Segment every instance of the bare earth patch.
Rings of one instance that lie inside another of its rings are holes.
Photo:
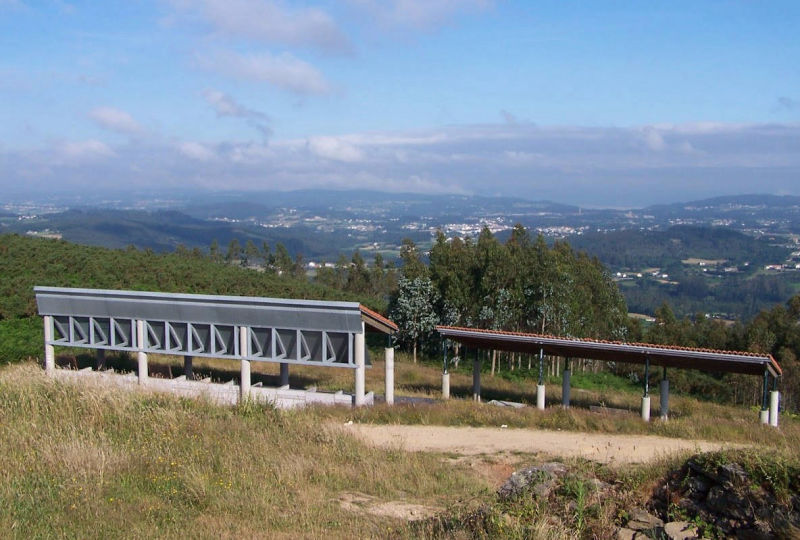
[[[380,425],[352,424],[343,427],[367,442],[382,447],[399,448],[410,451],[447,452],[463,455],[514,453],[543,453],[563,457],[579,457],[607,464],[641,463],[681,451],[705,452],[739,446],[705,441],[693,441],[655,436],[624,435],[524,429],[403,425]]]
[[[427,506],[400,501],[392,501],[384,502],[380,501],[374,497],[360,493],[342,493],[338,498],[340,505],[344,510],[356,512],[366,512],[376,516],[396,518],[408,521],[418,520],[427,518],[442,510],[441,508]]]

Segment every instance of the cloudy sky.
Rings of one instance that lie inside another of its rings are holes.
[[[130,0],[124,1],[0,0],[0,190],[5,193],[166,188],[238,189],[363,188],[396,191],[511,195],[592,206],[633,206],[718,195],[755,192],[800,195],[800,3],[794,1],[650,1],[354,0],[327,1],[237,0]]]

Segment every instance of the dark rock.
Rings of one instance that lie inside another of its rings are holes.
[[[708,492],[711,486],[711,484],[705,476],[701,476],[690,477],[687,483],[687,495],[696,500],[702,500]]]
[[[692,460],[688,460],[687,463],[688,468],[698,474],[704,476],[709,479],[717,483],[721,483],[721,479],[714,472],[706,470],[704,467]]]
[[[720,483],[727,487],[739,487],[745,485],[747,478],[747,474],[743,468],[737,463],[728,463],[719,468],[719,473]]]
[[[771,520],[772,528],[779,538],[795,539],[800,538],[800,522],[796,519],[793,521],[787,513],[778,509],[775,509]]]
[[[515,471],[497,491],[498,496],[502,499],[510,499],[518,496],[527,490],[529,490],[536,496],[540,498],[546,498],[554,488],[556,484],[556,478],[564,475],[567,471],[566,467],[560,463],[552,462]]]
[[[740,529],[736,531],[736,540],[771,540],[775,538],[773,534],[755,529]]]
[[[709,491],[704,504],[711,510],[724,516],[744,521],[751,521],[754,517],[753,508],[748,500],[737,492],[730,490],[726,490],[719,486],[713,486]]]

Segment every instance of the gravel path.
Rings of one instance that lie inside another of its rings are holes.
[[[400,448],[411,451],[449,452],[464,455],[494,454],[519,452],[530,453],[544,453],[565,457],[580,457],[604,463],[640,463],[681,451],[711,451],[736,445],[652,436],[624,435],[524,429],[514,429],[483,427],[454,427],[440,426],[351,424],[343,427],[369,443],[380,446]]]

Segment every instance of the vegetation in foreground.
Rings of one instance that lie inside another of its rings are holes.
[[[546,461],[542,456],[483,456],[478,463],[458,460],[451,456],[371,448],[335,426],[344,420],[369,421],[394,413],[396,421],[409,421],[426,406],[352,410],[344,408],[287,412],[264,406],[219,407],[203,402],[88,385],[74,385],[47,379],[38,367],[26,363],[0,369],[0,468],[0,527],[14,537],[298,537],[488,538],[492,537],[605,538],[627,522],[629,508],[653,505],[654,489],[683,465],[678,459],[616,469],[582,460],[565,460],[567,473],[543,498],[528,490],[516,498],[501,497],[494,491],[504,478],[488,481],[474,466],[496,467],[499,459],[516,468]],[[768,437],[759,441],[775,448],[754,450],[732,457],[715,453],[699,461],[710,467],[735,459],[787,509],[797,497],[797,430],[792,428],[784,445]],[[343,507],[342,500],[353,494],[384,503],[400,501],[438,509],[434,517],[416,522],[375,512],[372,506]],[[498,411],[506,422],[519,412],[462,402],[427,408],[435,414],[450,415],[453,422]],[[555,427],[572,423],[572,411],[540,416]],[[594,429],[616,430],[614,425],[595,425]],[[751,420],[741,432],[755,428]]]
[[[204,402],[150,394],[120,392],[110,388],[66,384],[46,379],[35,365],[8,366],[0,371],[0,486],[0,529],[16,537],[141,537],[206,538],[288,536],[380,537],[403,521],[342,510],[337,497],[344,492],[355,492],[387,500],[411,498],[416,502],[442,508],[458,503],[459,498],[485,497],[485,487],[462,466],[446,464],[434,456],[371,448],[304,413],[279,412],[267,406],[217,407]]]

